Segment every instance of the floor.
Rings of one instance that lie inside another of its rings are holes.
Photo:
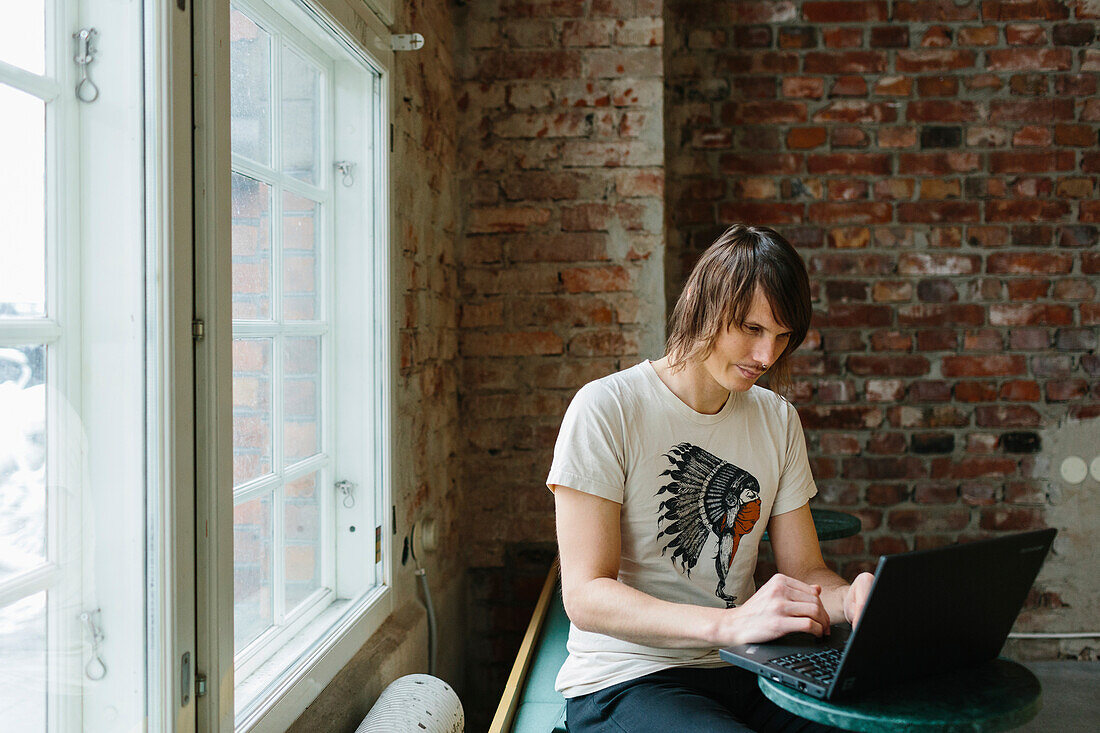
[[[1100,662],[1070,662],[1051,661],[1047,662],[1029,662],[1024,664],[1039,678],[1042,688],[1042,709],[1032,721],[1017,730],[1027,733],[1047,732],[1086,733],[1100,730]]]

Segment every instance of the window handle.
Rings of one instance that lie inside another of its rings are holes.
[[[84,624],[88,631],[91,642],[92,650],[91,657],[83,669],[89,680],[97,681],[102,679],[106,676],[107,670],[100,653],[100,645],[105,637],[97,621],[102,611],[98,608],[93,611],[81,613],[79,618]]]
[[[354,184],[353,172],[355,165],[353,162],[347,161],[339,161],[334,163],[334,165],[342,175],[342,184],[346,187],[352,187]]]

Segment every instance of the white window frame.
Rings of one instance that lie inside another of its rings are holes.
[[[373,469],[378,495],[369,522],[358,521],[353,542],[374,557],[376,525],[381,527],[381,562],[375,566],[376,586],[363,596],[333,605],[313,623],[330,629],[320,641],[291,650],[299,661],[242,716],[235,719],[232,623],[233,607],[232,497],[226,488],[232,485],[232,456],[230,240],[229,0],[194,6],[195,97],[196,315],[204,321],[206,337],[196,345],[197,505],[197,594],[198,672],[207,679],[206,695],[198,699],[198,729],[212,731],[284,731],[393,611],[393,570],[389,465],[394,380],[397,373],[394,349],[396,330],[390,285],[393,270],[389,226],[391,215],[388,187],[390,161],[388,149],[392,56],[387,29],[368,8],[355,0],[291,0],[334,33],[334,37],[381,73],[373,165],[379,172],[376,195],[379,201],[374,233],[377,280],[371,284],[375,310],[374,331],[385,336],[386,352],[378,365],[386,377],[386,388],[371,407],[384,417],[384,429],[373,439],[381,461]],[[356,180],[369,176],[366,165],[356,165]],[[342,263],[334,277],[346,274]],[[356,29],[362,36],[357,38],[347,29]],[[338,597],[342,581],[337,569]],[[361,492],[356,504],[366,505]]]

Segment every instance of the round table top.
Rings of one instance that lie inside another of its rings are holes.
[[[819,541],[838,539],[856,535],[861,531],[861,520],[856,516],[842,512],[824,509],[812,508],[811,512]],[[766,531],[762,538],[765,542],[770,539]]]
[[[782,708],[809,720],[853,731],[877,731],[896,730],[952,733],[1008,730],[1024,724],[1036,715],[1040,708],[1041,687],[1034,674],[1021,665],[1006,659],[997,659],[976,667],[959,669],[944,674],[856,694],[850,698],[826,701],[811,697],[763,677],[758,678],[759,686],[767,697]]]

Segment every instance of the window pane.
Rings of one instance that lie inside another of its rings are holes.
[[[320,586],[321,532],[319,486],[319,472],[314,472],[295,481],[288,483],[285,490],[286,503],[285,510],[285,535],[286,539],[285,558],[285,605],[288,615],[302,601]]]
[[[46,592],[39,592],[0,609],[0,658],[3,662],[4,672],[0,686],[0,719],[5,730],[33,733],[46,731],[47,680]]]
[[[14,348],[0,348],[0,581],[35,567],[46,561],[47,518],[46,493],[46,433],[45,346]]]
[[[270,91],[271,83],[270,36],[250,19],[236,8],[231,8],[230,19],[231,63],[231,151],[264,164],[270,164]]]
[[[284,356],[284,465],[288,465],[320,452],[320,418],[321,372],[320,337],[286,338]]]
[[[317,244],[320,233],[320,203],[289,193],[283,193],[283,267],[284,271],[283,290],[284,320],[317,320],[320,316],[318,299],[319,285],[319,266]]]
[[[45,46],[45,6],[43,0],[20,0],[0,3],[0,60],[36,74],[44,74]],[[0,109],[6,109],[1,103]]]
[[[318,168],[320,129],[319,111],[320,99],[320,74],[316,69],[288,48],[283,54],[282,81],[282,140],[283,172],[308,183],[319,184]]]
[[[233,319],[267,319],[271,318],[271,289],[272,273],[271,250],[271,189],[268,185],[246,176],[234,173],[232,177],[232,249]]]
[[[272,566],[272,548],[273,524],[271,495],[267,495],[239,504],[234,509],[234,646],[237,653],[273,625]]]
[[[237,485],[272,472],[272,339],[233,339],[233,429],[234,451],[234,484]]]
[[[45,105],[41,100],[0,83],[0,217],[4,230],[0,245],[0,316],[41,316],[45,314]],[[4,47],[6,31],[0,31],[0,50]],[[5,3],[5,8],[19,8],[19,3]]]

